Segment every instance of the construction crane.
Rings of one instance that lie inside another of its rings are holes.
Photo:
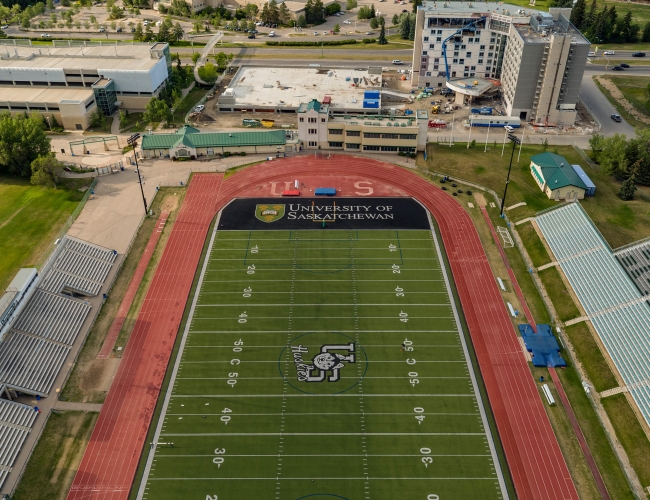
[[[446,76],[446,80],[449,81],[450,79],[450,72],[447,57],[446,44],[450,39],[462,34],[463,31],[480,22],[481,21],[485,21],[487,17],[483,16],[469,23],[462,27],[445,39],[442,43],[443,54],[445,65]]]

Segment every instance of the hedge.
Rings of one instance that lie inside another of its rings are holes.
[[[347,39],[343,40],[330,40],[319,42],[321,41],[267,41],[265,42],[267,46],[319,46],[323,45],[325,46],[342,45],[355,44],[358,42],[354,39]]]

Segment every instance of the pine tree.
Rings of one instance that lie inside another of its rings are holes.
[[[416,24],[416,20],[415,16],[410,16],[409,37],[408,39],[411,41],[414,41],[415,37]]]
[[[634,173],[622,184],[618,194],[619,198],[626,201],[633,200],[634,198],[634,194],[637,189],[636,184],[636,176]]]
[[[387,44],[388,43],[386,39],[385,32],[385,26],[382,22],[380,29],[380,33],[378,39],[378,44],[383,45]]]
[[[413,0],[413,4],[412,11],[413,13],[417,13],[418,6],[421,6],[423,1],[424,0]]]
[[[647,22],[644,27],[641,40],[643,42],[650,42],[650,22]]]
[[[305,12],[305,17],[308,25],[309,24],[313,24],[314,20],[313,19],[313,11],[314,5],[312,0],[307,0],[304,10]],[[266,7],[266,3],[264,7],[265,9]],[[263,11],[264,12],[264,8]]]
[[[314,3],[313,10],[312,14],[313,14],[314,21],[315,23],[319,23],[323,21],[324,19],[324,6],[322,0],[315,0]],[[270,0],[273,1],[275,0]]]
[[[133,35],[133,40],[136,41],[143,41],[143,32],[142,23],[138,23],[135,29],[135,31]]]
[[[370,8],[370,13],[369,18],[373,19],[376,15],[376,12],[374,6],[374,4],[372,4]]]
[[[588,13],[587,13],[584,25],[588,27],[589,26],[591,26],[594,22],[596,18],[597,12],[597,5],[596,0],[592,0],[591,4],[590,5]]]
[[[573,25],[579,29],[582,28],[585,20],[586,12],[586,0],[577,0],[577,1],[571,12],[570,21]]]
[[[284,2],[281,3],[279,10],[279,14],[280,22],[283,24],[289,24],[291,17],[290,18],[290,13],[288,8]]]
[[[392,19],[392,24],[395,26],[399,24],[399,18],[398,14],[394,14],[393,18]]]
[[[410,25],[410,16],[406,15],[407,16],[403,16],[401,27],[401,38],[405,40],[409,39]]]
[[[171,32],[170,27],[171,21],[165,19],[159,27],[159,31],[157,37],[157,41],[162,42],[169,42],[171,38]]]

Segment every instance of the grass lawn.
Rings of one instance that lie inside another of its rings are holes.
[[[173,115],[173,123],[180,127],[184,122],[186,114],[195,106],[198,101],[206,95],[207,90],[199,87],[194,87],[182,100],[177,107]]]
[[[138,112],[130,112],[126,118],[125,123],[121,123],[121,127],[120,132],[145,132],[150,125],[154,130],[158,127],[159,123],[147,124],[142,121],[142,113]]]
[[[83,184],[88,185],[92,179],[86,179],[70,183],[70,188],[51,189],[31,185],[27,179],[12,177],[0,177],[0,256],[0,289],[4,290],[20,268],[34,266],[52,241],[67,219],[77,206],[84,194],[77,189]]]
[[[566,321],[578,317],[580,313],[572,298],[562,280],[558,268],[551,267],[538,272],[538,275],[542,281],[561,321]]]
[[[586,323],[582,322],[571,326],[565,327],[565,332],[574,348],[578,357],[594,387],[597,392],[601,392],[618,386],[618,383],[592,335]]]
[[[82,133],[84,135],[103,134],[107,134],[111,133],[111,129],[114,117],[110,116],[111,117],[107,116],[105,125],[101,127],[91,127]]]
[[[432,304],[448,304],[449,297],[440,278],[440,261],[428,231],[340,231],[332,228],[326,232],[318,230],[280,231],[219,231],[208,259],[206,276],[197,289],[199,305],[189,321],[191,332],[182,352],[183,366],[171,384],[172,402],[161,418],[164,424],[160,442],[174,441],[174,448],[162,445],[154,449],[156,466],[145,480],[150,494],[159,499],[184,498],[214,490],[214,478],[219,478],[219,494],[241,498],[270,498],[277,495],[276,481],[241,481],[253,472],[260,478],[275,478],[281,462],[282,476],[281,490],[288,499],[321,494],[325,484],[329,495],[362,498],[369,489],[379,498],[402,498],[407,477],[409,498],[428,497],[433,482],[441,498],[502,498],[496,482],[472,478],[492,478],[493,459],[486,447],[472,388],[451,310],[436,307],[436,318],[428,317]],[[354,355],[354,363],[342,358],[336,374],[325,380],[311,360],[326,346],[341,357]],[[359,481],[366,463],[374,472],[368,481]],[[417,367],[404,368],[406,359],[417,356]],[[395,296],[395,287],[406,286],[404,297]],[[435,481],[441,477],[463,477],[462,481]],[[325,456],[323,448],[336,450],[337,458]],[[219,433],[218,442],[206,438],[205,433]],[[400,352],[401,342],[416,352]],[[389,243],[402,252],[389,254]],[[278,445],[278,429],[284,437]],[[310,365],[306,370],[297,358]],[[171,478],[194,478],[190,482]]]
[[[24,474],[12,499],[17,500],[65,500],[95,423],[99,414],[73,411],[52,412],[38,443],[28,463]]]
[[[636,76],[618,76],[608,75],[604,77],[613,82],[623,94],[626,99],[634,106],[636,110],[650,117],[650,105],[648,99],[649,95],[647,89],[650,84],[650,77]],[[647,62],[650,64],[650,60]]]
[[[607,398],[603,398],[601,402],[607,413],[615,430],[616,435],[627,454],[631,464],[636,472],[643,487],[650,485],[650,443],[646,435],[640,425],[635,414],[627,400],[625,394],[618,394]]]
[[[639,196],[633,201],[624,202],[616,196],[621,184],[599,170],[591,169],[571,146],[548,147],[548,152],[556,152],[564,157],[572,164],[580,164],[597,186],[596,196],[580,200],[582,205],[613,249],[650,235],[650,203]],[[487,153],[483,153],[483,147],[466,148],[466,144],[458,143],[452,147],[429,143],[427,161],[419,159],[418,164],[431,170],[477,183],[492,189],[501,195],[506,177],[510,158],[506,155],[501,157],[501,147],[489,146]],[[554,201],[550,200],[542,193],[529,172],[530,156],[543,152],[543,146],[526,144],[522,149],[521,161],[513,163],[506,205],[510,206],[523,201],[528,205],[514,209],[512,219],[516,221],[533,216],[540,210],[559,205]]]
[[[551,262],[551,258],[548,253],[539,236],[531,223],[526,223],[516,227],[516,229],[523,242],[527,252],[532,261],[533,264],[536,268]]]
[[[616,109],[619,114],[631,125],[636,128],[641,127],[646,127],[646,124],[638,120],[625,109],[611,94],[608,89],[602,86],[599,81],[594,77],[594,82],[601,92],[607,99]]]

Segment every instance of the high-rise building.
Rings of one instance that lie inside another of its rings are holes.
[[[589,41],[568,21],[571,9],[552,9],[547,13],[499,2],[446,2],[428,1],[418,8],[416,20],[416,34],[413,61],[412,85],[424,87],[443,87],[452,82],[449,86],[458,92],[458,86],[453,86],[453,80],[468,79],[487,80],[501,86],[504,106],[509,115],[537,123],[559,125],[572,125],[576,116],[575,107],[589,49]],[[477,94],[468,91],[468,96]]]

